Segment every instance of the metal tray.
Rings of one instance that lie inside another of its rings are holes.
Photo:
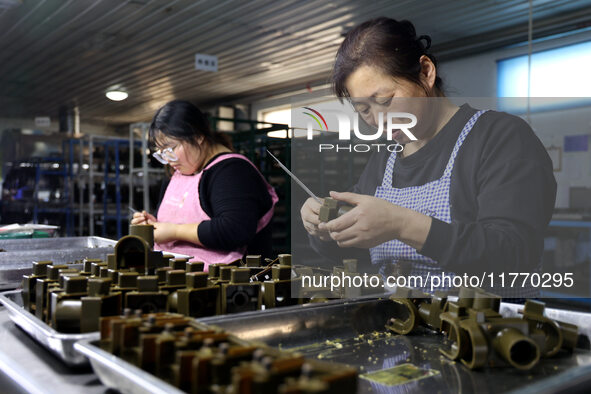
[[[100,338],[99,331],[95,332],[82,334],[67,334],[58,332],[29,312],[23,308],[22,293],[21,289],[0,293],[0,303],[4,305],[8,310],[10,319],[18,326],[30,335],[42,345],[61,359],[68,365],[73,366],[88,365],[88,360],[74,350],[74,343],[80,340],[92,340]],[[171,254],[176,258],[189,258],[192,256],[169,252],[162,252]],[[81,268],[81,264],[72,264],[73,267]]]
[[[125,394],[179,394],[184,392],[149,373],[144,371],[101,349],[97,340],[81,340],[74,345],[76,350],[89,359],[94,371],[104,385]]]
[[[100,348],[99,339],[85,339],[74,344],[74,348],[79,352],[88,358],[94,371],[105,386],[116,390],[124,394],[149,394],[184,393],[177,388],[149,373],[111,354]],[[320,307],[322,304],[308,304],[297,306],[280,308],[283,310],[291,311],[291,313],[297,313],[303,308],[312,309]],[[260,311],[253,313],[260,318],[266,311]],[[240,315],[251,314],[247,312],[238,314],[236,316]],[[209,318],[198,320],[205,322]],[[270,309],[267,313],[272,312]],[[217,321],[220,319],[212,319]],[[343,301],[336,301],[339,303]]]
[[[99,332],[95,332],[82,334],[66,334],[58,332],[51,327],[23,308],[21,289],[0,293],[0,301],[6,308],[12,321],[30,335],[42,345],[70,366],[80,366],[88,364],[88,360],[82,355],[74,350],[74,343],[80,340],[96,340],[100,338]]]
[[[443,342],[443,336],[426,330],[407,336],[389,335],[384,328],[385,323],[394,311],[392,303],[385,299],[360,299],[349,301],[343,301],[293,308],[283,308],[259,312],[251,312],[238,315],[218,316],[199,319],[202,323],[218,326],[245,340],[260,341],[282,349],[299,351],[307,357],[313,357],[355,366],[363,374],[392,368],[402,364],[410,363],[425,370],[437,370],[437,375],[397,386],[386,386],[360,377],[358,392],[404,393],[408,392],[445,393],[470,392],[494,393],[512,391],[529,392],[536,382],[535,393],[555,392],[570,384],[583,380],[591,381],[591,351],[577,348],[574,355],[541,360],[532,370],[524,372],[509,368],[490,368],[479,371],[471,371],[458,362],[452,362],[441,356],[439,349]],[[548,316],[579,325],[581,332],[589,336],[591,332],[591,314],[552,309],[547,309]],[[508,316],[516,315],[523,305],[502,303],[501,312]]]
[[[89,237],[70,237],[56,238],[0,240],[0,247],[7,252],[0,252],[0,289],[9,289],[18,287],[22,280],[22,276],[32,273],[32,261],[39,260],[49,260],[57,264],[64,264],[87,258],[97,258],[105,260],[107,254],[113,253],[115,245],[117,241],[93,236]]]
[[[384,330],[384,324],[394,311],[394,305],[386,299],[365,299],[333,301],[321,304],[311,304],[260,311],[198,319],[202,323],[214,325],[229,331],[244,340],[259,341],[287,350],[297,351],[309,357],[348,364],[357,367],[361,374],[390,368],[409,363],[422,369],[434,371],[433,376],[396,386],[386,386],[360,377],[358,393],[375,392],[379,393],[434,392],[444,393],[473,392],[492,393],[514,391],[524,393],[556,392],[570,385],[591,381],[591,353],[587,350],[577,349],[574,355],[542,360],[533,370],[524,372],[508,368],[491,368],[480,371],[470,371],[460,363],[449,361],[438,353],[444,337],[427,331],[407,336],[392,335]],[[84,340],[75,344],[75,348],[88,357],[96,373],[104,384],[127,394],[178,392],[175,388],[134,366],[100,349],[98,341]],[[583,331],[588,333],[591,326],[591,314],[556,310],[549,310],[548,314],[563,320],[583,325]],[[502,311],[509,315],[515,315],[522,305],[502,303]]]

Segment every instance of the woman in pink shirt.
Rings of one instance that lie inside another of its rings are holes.
[[[271,233],[269,224],[278,198],[275,192],[255,166],[244,156],[233,152],[228,138],[223,134],[211,131],[206,117],[198,108],[186,101],[177,100],[168,103],[157,111],[150,126],[150,142],[156,148],[153,157],[174,170],[161,202],[156,217],[145,211],[134,214],[131,224],[154,224],[155,249],[191,255],[194,261],[203,261],[207,265],[214,263],[228,263],[240,258],[247,252],[269,256],[271,248]]]

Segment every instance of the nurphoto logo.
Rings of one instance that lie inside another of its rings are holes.
[[[331,116],[338,121],[338,139],[342,141],[351,141],[353,132],[353,136],[363,141],[376,141],[382,138],[385,134],[387,141],[394,141],[393,144],[380,143],[344,144],[335,144],[323,143],[319,144],[319,152],[330,151],[367,152],[371,150],[377,150],[386,149],[391,152],[402,152],[403,146],[396,142],[395,137],[399,135],[398,131],[405,134],[411,141],[417,141],[416,136],[409,130],[417,125],[417,117],[411,113],[405,112],[388,112],[385,114],[381,112],[378,115],[378,126],[373,133],[365,134],[360,131],[359,124],[359,113],[348,114],[343,111],[324,111],[325,115]],[[302,107],[306,110],[302,113],[310,118],[307,122],[307,140],[314,140],[315,123],[319,127],[320,131],[328,131],[328,124],[325,116],[318,111],[310,107]]]

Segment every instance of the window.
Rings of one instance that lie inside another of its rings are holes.
[[[591,74],[587,71],[591,69],[591,42],[585,42],[532,54],[531,60],[530,97],[535,98],[530,101],[530,109],[535,111],[587,105],[591,105]],[[528,91],[528,55],[497,61],[498,80],[497,97],[514,97],[518,99],[500,100],[499,106],[503,110],[516,113],[526,112]]]
[[[287,107],[289,108],[275,109],[266,111],[262,111],[259,116],[260,116],[261,121],[266,122],[273,123],[286,124],[291,127],[291,107]],[[270,137],[281,138],[287,138],[286,131],[284,130],[279,130],[275,131],[272,131],[266,134]],[[289,132],[289,137],[291,137],[291,129]],[[262,128],[263,124],[258,127]]]

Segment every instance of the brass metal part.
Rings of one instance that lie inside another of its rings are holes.
[[[209,278],[213,281],[217,280],[220,276],[220,269],[223,264],[210,264],[208,267],[209,274]]]
[[[185,270],[188,259],[186,258],[174,258],[169,261],[169,266],[174,270]]]
[[[263,282],[263,303],[266,308],[271,308],[301,304],[304,300],[297,294],[293,294],[292,289],[301,289],[301,278],[297,278],[295,279],[286,279],[288,280],[275,279]]]
[[[463,355],[461,359],[462,363],[471,369],[479,368],[485,366],[488,360],[488,342],[481,329],[480,326],[476,320],[468,319],[460,320],[459,329],[464,331],[468,339],[466,343],[470,346],[465,350],[459,350]]]
[[[80,297],[87,295],[87,284],[88,278],[84,276],[63,276],[63,291],[55,291],[51,293],[51,297],[49,301],[51,305],[48,318],[50,318],[52,327],[61,332],[72,333],[80,332],[80,326],[81,306]]]
[[[493,347],[502,358],[513,366],[518,369],[525,370],[531,369],[540,360],[540,349],[534,341],[516,328],[504,328],[497,333],[492,342]]]
[[[465,330],[460,329],[460,321],[467,316],[466,307],[454,302],[448,302],[446,311],[440,314],[440,329],[442,332],[447,334],[448,340],[452,342],[449,348],[441,348],[439,349],[442,354],[452,360],[463,358],[468,350],[468,341],[469,339]]]
[[[98,259],[84,259],[81,271],[66,265],[55,266],[48,262],[34,264],[33,277],[25,278],[29,291],[25,290],[23,296],[28,299],[30,305],[31,293],[35,296],[39,308],[32,307],[37,317],[58,328],[70,332],[90,332],[98,329],[98,318],[118,314],[127,309],[138,310],[142,313],[161,313],[165,311],[179,311],[191,317],[200,317],[218,314],[257,310],[261,308],[264,296],[266,307],[293,305],[306,300],[291,292],[301,287],[301,278],[291,276],[296,272],[292,267],[291,254],[281,254],[275,260],[267,259],[263,262],[261,255],[248,255],[245,266],[240,258],[228,264],[213,264],[209,266],[209,274],[204,272],[205,264],[201,262],[190,262],[185,259],[174,259],[172,255],[152,251],[149,244],[136,230],[136,235],[124,236],[115,246],[115,253],[108,255],[106,261]],[[265,285],[259,281],[259,274],[266,278]],[[145,232],[146,226],[137,229]]]
[[[343,263],[345,272],[358,272],[357,268],[358,266],[358,260],[356,259],[343,259]]]
[[[38,279],[43,279],[47,277],[47,267],[53,263],[50,261],[33,261],[33,271],[31,275],[24,275],[22,285],[23,289],[22,293],[23,305],[24,308],[32,312],[34,312],[36,308],[36,284]]]
[[[318,218],[320,222],[327,222],[336,218],[348,212],[355,207],[352,206],[341,204],[336,200],[329,197],[323,198],[323,203],[319,210]]]
[[[115,246],[115,261],[110,263],[109,269],[130,269],[144,275],[153,275],[156,269],[165,266],[167,260],[163,258],[162,252],[153,251],[149,244],[143,238],[133,235],[129,235],[121,238]]]
[[[278,257],[278,264],[281,265],[292,266],[292,255],[290,254],[279,254]]]
[[[160,290],[168,292],[168,299],[167,310],[170,312],[177,312],[178,304],[178,296],[177,291],[186,287],[186,272],[183,270],[169,270],[166,274],[166,280],[165,284],[160,286]]]
[[[87,258],[83,260],[83,268],[81,272],[81,275],[92,275],[92,264],[103,263],[103,260],[99,259],[89,259]]]
[[[499,312],[501,298],[480,289],[461,288],[459,298],[455,301],[448,301],[444,293],[438,292],[428,300],[412,289],[398,288],[390,298],[401,307],[400,311],[390,319],[386,327],[399,334],[408,334],[420,324],[446,333],[451,345],[439,350],[443,355],[453,360],[460,360],[467,367],[473,369],[489,366],[501,366],[508,365],[521,370],[529,370],[539,362],[540,358],[554,355],[562,348],[571,350],[576,346],[577,326],[555,321],[544,316],[544,303],[528,300],[522,313],[524,318],[503,317]]]
[[[184,315],[194,317],[201,317],[214,315],[220,313],[220,302],[219,298],[220,286],[208,286],[208,274],[202,272],[186,273],[186,281],[187,287],[177,291],[177,306],[178,312]]]
[[[397,304],[401,307],[401,316],[395,316],[390,319],[386,326],[386,328],[400,334],[407,334],[413,331],[422,321],[419,311],[420,305],[429,301],[429,295],[420,291],[411,288],[397,287],[394,293],[390,296],[390,300]],[[431,313],[428,309],[422,313],[427,316]]]
[[[91,261],[90,267],[91,265],[90,273],[91,271],[91,276],[96,277],[100,277],[100,269],[103,267],[107,267],[109,263],[106,263],[101,260],[96,260],[92,262]]]
[[[570,351],[574,350],[578,336],[578,326],[567,323],[553,320],[544,316],[544,312],[545,306],[542,302],[534,300],[527,300],[522,311],[523,317],[530,325],[531,332],[538,332],[544,336],[544,340],[543,353],[544,357],[549,357],[558,353],[560,349],[564,349]]]
[[[154,226],[150,224],[143,224],[139,225],[129,225],[129,234],[135,236],[139,237],[146,241],[150,249],[153,249],[154,245]]]
[[[232,284],[245,283],[249,283],[250,281],[250,270],[247,268],[234,268],[232,269],[231,270],[230,283]]]
[[[327,222],[334,219],[338,218],[338,210],[337,201],[329,197],[323,199],[323,203],[319,210],[318,218],[320,222]]]
[[[337,364],[305,359],[299,355],[280,351],[261,344],[245,341],[217,329],[198,324],[182,316],[170,314],[133,315],[129,312],[124,316],[103,317],[100,323],[101,347],[186,392],[227,392],[233,386],[235,392],[269,393],[286,392],[314,392],[346,394],[357,392],[357,372],[354,368]],[[289,391],[284,391],[284,387],[290,387]]]
[[[48,304],[48,290],[51,284],[57,285],[59,277],[59,271],[62,269],[67,269],[68,265],[52,265],[54,264],[46,266],[46,278],[37,278],[35,288],[36,304],[34,312],[37,318],[46,321]]]
[[[159,291],[158,284],[158,280],[157,276],[139,276],[137,279],[137,291],[131,291],[126,293],[124,297],[125,300],[124,307],[134,310],[140,310],[145,313],[165,312],[167,308],[168,292],[164,291]]]
[[[121,309],[122,301],[120,292],[110,292],[112,281],[110,278],[92,278],[88,280],[88,296],[81,297],[80,332],[91,332],[99,330],[99,325],[100,317],[107,316],[115,316],[121,314]]]
[[[262,255],[247,255],[246,258],[246,267],[259,267],[261,264]]]
[[[158,268],[155,270],[155,274],[158,278],[159,285],[160,284],[165,284],[166,282],[166,278],[167,272],[173,270],[173,268],[169,266],[168,267],[164,267]]]
[[[261,284],[258,282],[249,283],[250,277],[248,268],[238,268],[222,267],[222,280],[229,271],[231,282],[221,284],[221,314],[234,313],[248,311],[252,311],[260,309],[261,303]]]
[[[223,266],[221,267],[220,268],[220,280],[223,281],[230,281],[231,279],[231,274],[234,267],[230,266]]]
[[[194,261],[192,262],[190,261],[186,263],[185,268],[184,268],[187,273],[192,272],[204,272],[205,264],[204,262],[198,261]]]

